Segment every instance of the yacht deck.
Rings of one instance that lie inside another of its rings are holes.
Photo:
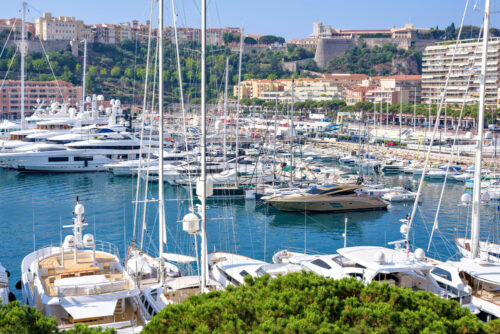
[[[44,285],[46,294],[51,297],[60,296],[74,296],[89,295],[133,289],[132,285],[123,275],[121,271],[121,267],[115,256],[111,254],[103,252],[95,251],[95,263],[92,259],[92,250],[78,251],[76,264],[72,252],[68,252],[64,254],[64,267],[62,264],[61,254],[52,255],[39,261],[39,272],[40,278]],[[79,280],[80,276],[88,278]]]
[[[59,329],[64,330],[69,329],[73,327],[75,323],[79,323],[83,324],[87,326],[100,326],[112,323],[124,323],[122,327],[140,326],[144,325],[141,319],[134,310],[132,305],[128,301],[124,300],[119,300],[114,311],[114,315],[110,316],[95,318],[81,319],[75,320],[70,316],[67,318],[57,318]],[[127,326],[127,322],[129,323]]]

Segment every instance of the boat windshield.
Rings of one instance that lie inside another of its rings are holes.
[[[330,191],[337,187],[338,187],[338,185],[332,184],[330,185],[321,186],[317,186],[313,185],[308,187],[305,192],[309,194],[322,194]]]

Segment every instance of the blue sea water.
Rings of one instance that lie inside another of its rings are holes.
[[[123,257],[134,236],[134,207],[136,179],[115,176],[105,173],[69,174],[26,174],[0,169],[0,262],[11,272],[10,285],[19,300],[20,291],[15,290],[14,285],[20,278],[20,268],[23,257],[34,250],[52,244],[58,244],[70,230],[60,228],[70,223],[77,195],[85,206],[86,232],[95,234],[96,239],[108,241],[118,246]],[[411,203],[392,204],[387,211],[380,211],[340,214],[308,214],[279,212],[259,202],[239,200],[209,200],[208,205],[207,237],[209,250],[234,252],[270,262],[273,253],[284,248],[310,252],[333,253],[344,244],[344,221],[347,216],[347,245],[387,245],[387,242],[401,239],[399,220],[405,217],[412,209]],[[453,243],[453,236],[463,236],[468,232],[470,207],[460,205],[460,198],[464,191],[464,185],[460,183],[448,183],[436,231],[428,255],[443,260],[457,256],[457,250]],[[182,231],[182,218],[188,211],[190,205],[186,191],[165,185],[167,231],[167,251],[195,255],[196,247],[193,237]],[[443,182],[425,182],[423,196],[411,234],[413,245],[426,250]],[[158,218],[155,202],[149,202],[146,214],[146,233],[143,239],[143,249],[157,255],[158,241]],[[500,213],[497,209],[497,203],[482,207],[482,240],[497,241]],[[416,188],[418,180],[410,176],[397,175],[382,177],[382,181],[390,185],[401,185]],[[157,184],[149,184],[149,200],[157,196]],[[138,212],[136,231],[140,230],[142,223],[142,203]],[[136,241],[141,242],[140,234],[136,232]]]

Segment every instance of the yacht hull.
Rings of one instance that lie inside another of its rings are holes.
[[[278,210],[282,211],[297,212],[337,212],[360,211],[381,210],[387,208],[388,203],[376,197],[346,196],[336,196],[335,198],[327,199],[312,199],[307,201],[274,199],[270,199],[268,203]]]

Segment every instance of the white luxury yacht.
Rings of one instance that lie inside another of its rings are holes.
[[[309,255],[283,250],[273,255],[273,263],[292,263],[297,264],[319,275],[336,279],[347,277],[356,277],[367,284],[373,281],[382,282],[415,290],[422,290],[442,295],[443,291],[429,273],[435,267],[426,261],[423,250],[418,249],[413,253],[409,252],[404,248],[398,248],[393,249],[375,246],[359,246],[338,249],[337,254],[323,255]]]
[[[72,142],[63,145],[59,144],[41,144],[40,146],[34,145],[32,150],[20,152],[6,153],[1,155],[1,159],[9,159],[9,167],[22,171],[41,172],[73,172],[106,171],[105,165],[114,162],[123,160],[138,159],[140,154],[140,142],[132,134],[124,132],[120,133],[110,132],[94,134],[91,139]]]
[[[300,272],[307,269],[297,264],[287,263],[271,264],[241,255],[222,252],[215,252],[208,254],[208,259],[210,274],[212,277],[224,287],[231,285],[239,286],[245,283],[245,277],[249,275],[253,277],[259,277],[268,274],[273,278],[277,277],[279,275],[285,275],[292,272]]]
[[[42,248],[27,255],[23,260],[21,265],[23,302],[31,307],[35,307],[45,316],[56,318],[59,328],[64,330],[71,328],[78,322],[90,326],[114,327],[120,333],[131,333],[139,326],[143,326],[144,322],[138,311],[137,298],[140,292],[134,281],[123,269],[118,254],[118,248],[111,243],[94,240],[93,234],[83,234],[83,230],[86,225],[84,217],[84,206],[77,201],[72,224],[62,227],[72,229],[73,234],[67,235],[61,245]]]

